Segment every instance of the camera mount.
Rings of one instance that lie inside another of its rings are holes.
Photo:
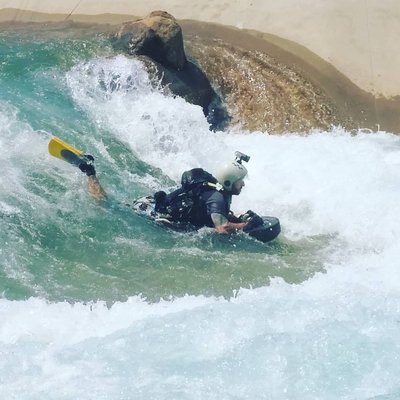
[[[247,162],[249,162],[250,158],[251,157],[247,155],[238,151],[236,151],[235,154],[235,161],[239,163],[240,164],[242,164],[242,161]]]

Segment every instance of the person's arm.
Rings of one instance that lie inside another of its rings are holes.
[[[99,200],[103,200],[107,198],[107,195],[105,191],[102,187],[96,175],[92,175],[88,176],[88,188],[89,192],[95,199]]]
[[[229,222],[227,218],[223,215],[218,213],[212,213],[211,216],[212,221],[214,224],[215,230],[219,233],[224,234],[228,234],[233,233],[244,228],[247,224],[247,222],[241,222],[237,223]]]
[[[94,158],[90,155],[86,155],[86,160],[78,166],[81,171],[85,173],[88,177],[88,191],[95,199],[100,200],[104,200],[108,197],[105,191],[102,187],[96,175],[96,171],[94,165]]]

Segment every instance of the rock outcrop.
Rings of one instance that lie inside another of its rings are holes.
[[[184,49],[182,31],[175,18],[166,12],[162,11],[154,11],[148,16],[140,20],[126,23],[122,25],[114,37],[114,46],[125,49],[129,54],[146,55],[162,65],[176,70],[180,70],[184,68],[187,61]]]
[[[181,27],[173,16],[163,11],[154,11],[148,16],[139,20],[123,24],[117,32],[111,38],[114,48],[122,50],[131,55],[145,56],[151,59],[156,68],[157,79],[175,95],[182,97],[188,102],[201,106],[213,130],[224,128],[228,122],[229,117],[219,97],[214,90],[204,72],[194,63],[188,60],[185,54]]]

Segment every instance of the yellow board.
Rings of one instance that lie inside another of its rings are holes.
[[[84,161],[86,158],[83,152],[64,142],[60,139],[54,136],[50,141],[48,147],[49,153],[53,156],[69,163],[77,166]]]

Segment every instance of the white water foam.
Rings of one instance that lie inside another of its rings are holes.
[[[100,126],[110,130],[118,138],[129,145],[140,158],[168,172],[172,178],[179,180],[182,169],[201,164],[208,168],[216,165],[215,159],[219,160],[226,155],[217,155],[225,148],[222,135],[210,132],[205,118],[200,107],[188,104],[183,99],[165,96],[152,86],[141,62],[121,56],[113,58],[98,59],[77,65],[67,76],[67,81],[75,100]]]
[[[381,297],[382,291],[371,294],[370,288],[355,282],[345,282],[346,272],[322,274],[301,285],[289,285],[276,279],[269,288],[244,290],[231,300],[188,296],[174,301],[148,304],[139,298],[131,298],[127,303],[115,303],[110,310],[102,303],[89,305],[49,304],[37,299],[21,302],[0,301],[0,316],[3,321],[0,332],[0,350],[3,355],[1,363],[2,370],[1,389],[6,398],[32,399],[75,398],[93,399],[164,398],[172,394],[175,399],[229,399],[233,398],[278,399],[367,399],[382,395],[398,394],[400,366],[398,359],[400,344],[398,333],[399,291],[385,293],[390,297]]]

